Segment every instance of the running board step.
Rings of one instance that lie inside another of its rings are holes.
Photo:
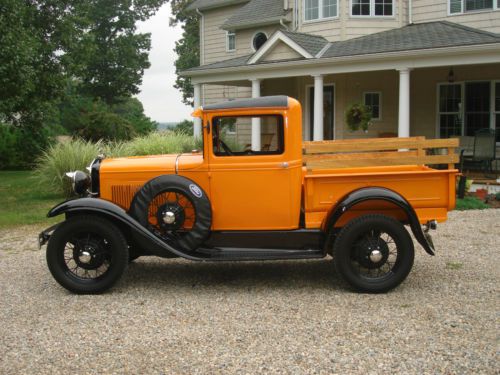
[[[298,259],[316,259],[326,257],[322,250],[298,250],[276,249],[268,249],[228,248],[219,247],[217,248],[199,248],[191,255],[193,255],[201,259],[214,261],[218,260],[225,261],[239,261],[262,260],[275,260]]]

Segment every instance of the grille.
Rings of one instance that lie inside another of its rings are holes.
[[[140,186],[128,185],[115,185],[111,187],[112,197],[112,201],[119,206],[126,210],[128,210],[130,206],[132,200],[135,194],[140,188]]]

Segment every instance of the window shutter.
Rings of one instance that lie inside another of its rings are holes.
[[[449,0],[450,6],[450,14],[462,13],[463,11],[462,7],[463,5],[463,0]]]

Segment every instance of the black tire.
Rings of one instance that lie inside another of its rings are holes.
[[[184,177],[176,175],[163,175],[149,181],[135,194],[128,213],[141,224],[163,240],[182,251],[188,252],[196,249],[207,239],[210,233],[212,218],[211,204],[205,192],[193,181]],[[173,210],[180,215],[173,224],[165,224],[161,222],[160,217],[161,205],[178,204],[178,208]],[[189,210],[194,212],[189,214],[190,220],[188,229],[184,225],[188,220],[188,215],[183,213]],[[189,207],[182,207],[181,202]]]
[[[411,270],[414,260],[414,246],[410,235],[402,224],[393,218],[383,215],[374,214],[361,216],[352,220],[342,228],[334,243],[333,254],[335,266],[339,275],[357,291],[372,293],[382,293],[391,290],[405,280]]]
[[[139,250],[136,248],[132,246],[130,246],[128,250],[129,250],[129,263],[131,263],[143,255],[143,253]]]
[[[79,294],[99,294],[109,289],[120,279],[128,264],[129,258],[127,241],[119,229],[110,221],[97,216],[83,215],[70,218],[58,226],[50,238],[47,248],[46,258],[49,270],[58,283],[71,292]],[[78,255],[85,251],[84,255],[91,260],[83,263]],[[96,276],[91,277],[94,271]]]

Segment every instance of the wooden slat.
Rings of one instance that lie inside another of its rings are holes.
[[[333,159],[329,158],[319,159],[314,159],[307,162],[307,169],[322,168],[333,168],[363,167],[374,166],[403,165],[440,164],[450,164],[457,163],[459,158],[455,153],[448,155],[428,155],[424,156],[412,155],[408,155],[404,152],[390,154],[399,154],[399,157],[392,156],[388,157],[365,158],[360,154],[351,154],[357,157],[349,159],[347,158],[343,159],[341,158]]]
[[[417,151],[394,152],[386,151],[385,152],[353,153],[324,154],[308,155],[303,155],[303,160],[307,163],[319,160],[349,160],[361,158],[364,159],[393,158],[400,158],[403,156],[419,156]]]
[[[395,138],[373,139],[366,139],[355,141],[349,139],[349,142],[341,141],[317,142],[304,142],[304,154],[319,154],[343,152],[381,151],[387,150],[410,149],[419,149],[442,148],[458,147],[458,139],[434,139],[426,140],[422,137],[415,137],[411,138]],[[419,154],[424,154],[421,150]]]

